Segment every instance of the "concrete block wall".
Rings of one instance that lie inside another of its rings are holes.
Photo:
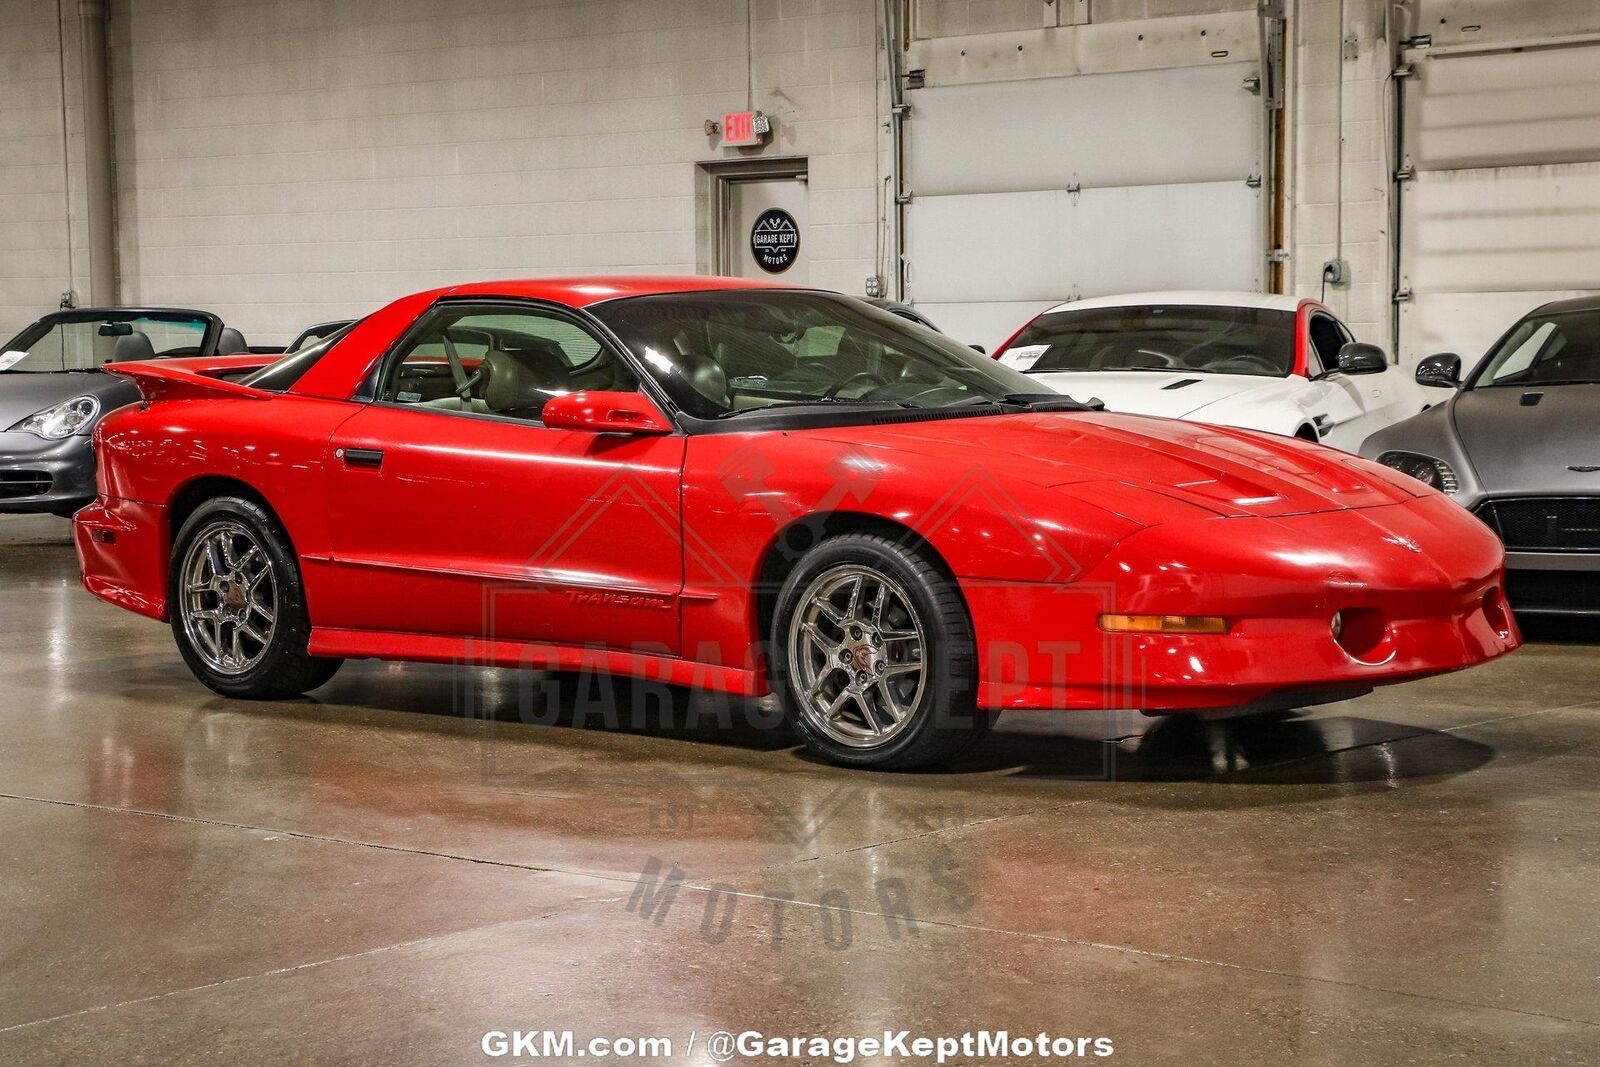
[[[1295,293],[1320,297],[1322,265],[1329,259],[1342,258],[1348,265],[1348,283],[1326,288],[1326,300],[1360,338],[1394,350],[1390,213],[1393,188],[1391,72],[1393,54],[1382,0],[1299,0],[1293,5],[1290,110],[1290,269]]]
[[[696,271],[696,162],[734,156],[703,134],[703,120],[752,105],[778,118],[778,140],[761,153],[810,159],[812,282],[856,293],[870,274],[887,273],[885,89],[877,40],[880,0],[232,0],[113,0],[111,39],[121,300],[212,306],[256,342],[284,341],[308,321],[358,314],[406,291],[459,279],[584,271]],[[1382,0],[1295,0],[1291,5],[1290,249],[1293,289],[1316,295],[1322,261],[1339,253],[1350,264],[1352,283],[1327,295],[1362,337],[1389,344],[1387,57]],[[0,134],[0,331],[8,335],[86,279],[74,3],[65,5],[70,171],[61,167],[61,71],[55,0],[0,0]],[[1249,0],[1093,0],[1092,18],[1107,21],[1250,7]],[[1028,14],[1023,0],[926,0],[928,9],[968,30],[1011,25]],[[75,276],[67,268],[67,186],[71,185]],[[1343,59],[1343,35],[1355,34],[1355,59]]]
[[[213,307],[256,343],[283,342],[308,321],[359,314],[405,292],[458,280],[575,272],[693,272],[695,267],[694,163],[727,155],[703,131],[704,120],[751,104],[778,118],[777,139],[762,154],[809,156],[815,226],[808,236],[814,283],[859,291],[876,255],[876,2],[869,0],[368,0],[119,0],[112,9],[113,102],[119,172],[119,249],[124,300]]]
[[[0,0],[0,345],[42,313],[55,307],[64,289],[86,289],[88,269],[83,216],[82,146],[77,71],[76,4],[70,5],[63,24],[58,24],[55,0]],[[67,148],[70,168],[63,164],[62,98],[62,50],[66,52]],[[69,268],[69,197],[71,202],[73,254]]]

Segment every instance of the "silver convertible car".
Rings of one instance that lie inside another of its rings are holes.
[[[102,415],[137,400],[140,392],[130,379],[104,371],[105,364],[174,356],[207,356],[248,353],[245,339],[210,312],[170,308],[86,308],[58,311],[44,316],[0,349],[0,512],[42,512],[69,515],[94,497],[94,458],[89,435]]]
[[[1600,615],[1600,378],[1600,296],[1544,304],[1515,324],[1463,382],[1461,358],[1453,354],[1432,355],[1419,363],[1415,377],[1422,385],[1456,390],[1448,400],[1367,438],[1359,452],[1450,494],[1498,533],[1507,548],[1507,596],[1514,610],[1522,614]]]

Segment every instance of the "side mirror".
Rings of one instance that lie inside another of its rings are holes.
[[[1416,365],[1415,379],[1419,385],[1443,388],[1454,388],[1459,387],[1462,363],[1460,356],[1454,353],[1440,353],[1425,358]]]
[[[658,435],[671,433],[674,427],[646,396],[637,392],[609,391],[585,391],[556,396],[546,402],[541,411],[540,420],[546,427],[582,430],[597,433],[616,433],[634,435]]]
[[[987,355],[987,351],[984,345],[974,343],[967,345],[970,349],[978,353]]]
[[[1337,370],[1342,373],[1352,375],[1380,373],[1388,369],[1389,363],[1387,355],[1381,347],[1372,344],[1352,341],[1344,344],[1340,350]]]

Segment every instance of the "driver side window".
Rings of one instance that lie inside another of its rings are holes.
[[[636,391],[639,383],[624,361],[574,318],[558,311],[491,304],[447,304],[434,307],[415,324],[387,365],[377,399],[381,402],[475,415],[538,421],[545,403],[554,396],[584,390]]]
[[[1338,368],[1340,351],[1347,338],[1337,322],[1326,314],[1314,313],[1309,322],[1310,344],[1308,348],[1307,369],[1308,376],[1313,378]]]

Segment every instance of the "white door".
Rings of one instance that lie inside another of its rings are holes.
[[[1545,302],[1600,290],[1600,41],[1574,37],[1565,47],[1516,50],[1469,47],[1456,42],[1406,52],[1412,76],[1401,80],[1405,148],[1400,183],[1399,354],[1407,375],[1418,359],[1442,350],[1459,353],[1469,368],[1518,318]]]
[[[1212,65],[932,86],[908,92],[906,177],[912,196],[906,215],[907,296],[957,339],[993,348],[1041,309],[1066,299],[1144,290],[1185,288],[1261,290],[1266,277],[1262,191],[1252,179],[1262,174],[1263,106],[1246,85],[1258,64],[1231,60]]]
[[[738,277],[777,279],[799,285],[809,284],[807,228],[808,187],[804,176],[768,179],[732,179],[727,182],[721,231],[721,272]]]

